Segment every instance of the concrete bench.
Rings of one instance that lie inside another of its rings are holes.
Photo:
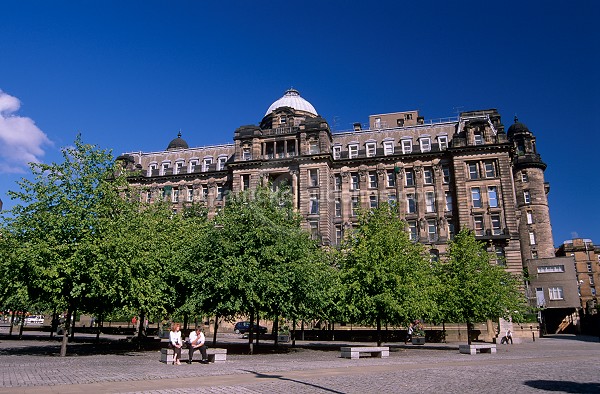
[[[385,358],[389,357],[389,347],[341,347],[341,357],[355,359],[359,358],[361,354],[368,354],[370,357]]]
[[[222,362],[226,361],[227,349],[221,348],[207,348],[207,354],[209,362]],[[160,354],[160,361],[168,364],[172,364],[174,360],[174,353],[173,349],[169,348],[162,348]],[[183,347],[181,355],[181,361],[185,363],[188,359],[188,349]],[[201,354],[199,350],[196,350],[193,355],[193,361],[201,361]]]
[[[496,344],[472,344],[470,345],[459,345],[459,352],[463,354],[469,354],[474,355],[477,353],[492,353],[492,354],[496,353]]]

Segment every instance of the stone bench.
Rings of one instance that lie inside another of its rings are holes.
[[[226,361],[227,349],[221,348],[207,348],[207,354],[209,362],[222,362]],[[174,353],[173,349],[169,348],[162,348],[160,354],[160,361],[164,363],[172,364],[174,360]],[[182,348],[181,359],[182,362],[186,362],[188,359],[188,348]],[[193,361],[201,361],[201,352],[198,350],[196,350],[193,355]]]
[[[459,352],[463,354],[469,354],[474,355],[477,353],[492,353],[492,354],[496,353],[496,344],[472,344],[470,345],[459,345]]]
[[[385,358],[389,357],[389,347],[341,347],[341,357],[355,359],[359,358],[361,354],[368,354],[370,357]]]

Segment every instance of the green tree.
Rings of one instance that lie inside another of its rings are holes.
[[[434,299],[434,291],[437,283],[433,264],[429,260],[421,244],[411,242],[405,229],[405,223],[398,218],[397,210],[384,203],[379,208],[361,213],[358,227],[346,239],[340,260],[341,283],[344,290],[344,301],[347,315],[355,321],[364,324],[377,324],[377,343],[381,344],[381,323],[404,324],[415,318],[426,318],[435,314],[436,306]]]
[[[468,342],[471,343],[471,324],[489,319],[496,320],[501,317],[508,318],[509,316],[516,317],[523,313],[526,304],[523,294],[520,290],[522,282],[520,278],[506,271],[500,266],[490,263],[491,255],[486,251],[485,244],[476,240],[474,235],[469,229],[462,229],[450,243],[446,259],[440,268],[442,287],[446,298],[441,306],[441,313],[448,321],[459,322],[466,322],[468,329]]]

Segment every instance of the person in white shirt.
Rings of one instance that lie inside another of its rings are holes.
[[[202,357],[201,363],[205,364],[208,363],[207,351],[207,347],[205,344],[205,336],[201,329],[202,328],[196,328],[195,331],[192,331],[189,336],[189,357],[188,364],[192,364],[193,356],[194,351],[199,349],[201,353]]]
[[[183,345],[181,336],[180,325],[179,323],[172,323],[171,330],[169,334],[170,341],[168,346],[174,350],[174,358],[173,365],[180,365],[181,353],[181,349]]]

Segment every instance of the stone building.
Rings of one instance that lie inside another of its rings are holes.
[[[225,194],[264,185],[278,186],[282,181],[291,186],[295,205],[305,219],[305,227],[324,245],[338,245],[348,228],[356,224],[359,208],[368,209],[384,202],[398,205],[402,219],[407,222],[407,231],[412,239],[425,244],[434,259],[446,252],[448,240],[463,226],[473,229],[477,238],[485,242],[497,258],[497,262],[511,272],[522,274],[523,269],[536,270],[536,261],[555,257],[547,196],[549,187],[544,178],[545,165],[537,151],[534,134],[524,125],[516,120],[506,132],[499,113],[494,109],[464,112],[454,118],[427,120],[416,110],[370,116],[368,129],[356,122],[350,131],[332,132],[326,120],[319,116],[315,108],[294,89],[290,89],[269,107],[258,125],[241,126],[233,132],[233,143],[206,147],[189,147],[180,134],[168,144],[166,150],[127,153],[121,156],[136,173],[129,180],[143,188],[146,201],[166,198],[172,200],[175,210],[190,202],[202,202],[212,215],[223,206]],[[536,292],[528,290],[531,301],[535,304]]]

